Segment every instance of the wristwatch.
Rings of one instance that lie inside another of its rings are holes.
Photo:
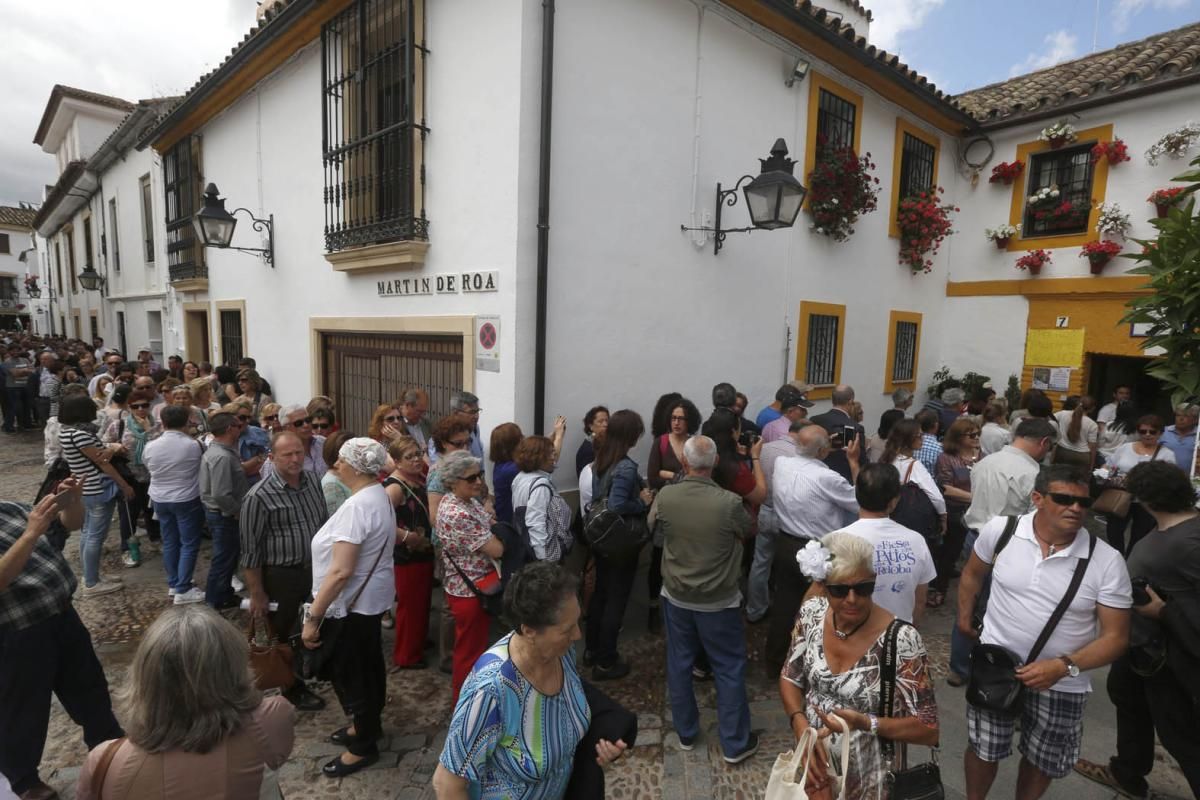
[[[879,721],[878,716],[872,713],[867,715],[869,719],[869,732],[873,735],[878,735]]]
[[[1078,677],[1080,674],[1080,670],[1077,664],[1067,655],[1064,654],[1057,657],[1066,664],[1068,677]]]

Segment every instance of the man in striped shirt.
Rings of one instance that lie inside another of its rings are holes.
[[[240,561],[253,615],[268,620],[274,636],[282,643],[292,634],[302,604],[308,599],[312,584],[311,563],[311,539],[327,520],[328,514],[319,480],[313,472],[304,469],[305,446],[300,436],[289,428],[275,435],[272,442],[271,472],[249,490],[242,501],[240,525],[241,552]],[[285,696],[300,710],[320,710],[326,704],[298,682]],[[269,611],[268,602],[278,603],[276,611]]]

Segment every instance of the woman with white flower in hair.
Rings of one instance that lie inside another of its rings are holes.
[[[387,461],[387,453],[380,443],[366,437],[350,439],[341,446],[332,470],[352,493],[312,538],[313,601],[305,608],[302,638],[308,648],[318,647],[325,636],[331,641],[328,676],[346,713],[352,717],[352,724],[333,733],[329,739],[349,750],[323,765],[322,774],[334,778],[344,777],[375,763],[379,757],[377,742],[382,735],[381,716],[386,697],[386,671],[382,650],[380,624],[383,613],[391,608],[394,592],[390,554],[395,540],[395,515],[388,495],[376,477]]]
[[[820,543],[812,541],[796,555],[802,572],[814,580],[821,593],[804,603],[796,619],[789,655],[780,677],[780,694],[793,731],[798,740],[805,728],[814,727],[821,737],[832,736],[834,758],[839,753],[843,734],[851,737],[845,797],[849,800],[884,800],[889,796],[888,773],[894,765],[885,756],[885,749],[892,750],[897,762],[902,748],[884,745],[902,743],[936,746],[938,739],[938,715],[926,651],[917,629],[872,602],[875,580],[873,545],[865,539],[839,531],[825,536]],[[817,747],[808,776],[809,797],[829,796],[830,775],[823,748]],[[894,642],[895,661],[894,696],[890,712],[881,707],[881,666],[888,641]],[[848,765],[837,765],[840,775]]]

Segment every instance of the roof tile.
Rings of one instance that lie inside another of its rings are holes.
[[[33,229],[33,221],[36,214],[36,209],[7,206],[0,206],[0,225],[26,228]]]

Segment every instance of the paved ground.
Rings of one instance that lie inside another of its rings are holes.
[[[774,684],[764,676],[759,660],[765,625],[749,629],[747,636],[751,661],[747,681],[754,728],[763,736],[760,754],[737,768],[723,764],[715,738],[715,697],[711,683],[697,686],[707,732],[701,746],[688,754],[680,750],[671,728],[663,674],[665,657],[663,640],[646,632],[645,591],[636,591],[626,621],[621,651],[634,665],[630,676],[602,687],[639,715],[640,731],[636,749],[608,773],[607,796],[614,798],[744,799],[762,797],[772,762],[792,742]],[[286,798],[432,798],[430,782],[449,714],[449,677],[430,670],[389,675],[389,701],[384,714],[386,755],[376,767],[337,782],[321,777],[319,766],[339,751],[325,737],[345,723],[330,689],[322,691],[330,706],[320,714],[300,714],[293,757],[280,772],[281,785]],[[144,566],[129,571],[120,565],[115,524],[107,542],[106,570],[119,571],[127,586],[124,591],[89,600],[77,599],[76,606],[90,630],[113,687],[121,685],[133,649],[146,627],[168,603],[158,547],[143,540]],[[921,626],[938,680],[937,695],[941,709],[943,778],[950,798],[964,797],[961,760],[966,741],[964,695],[943,682],[952,612],[948,607],[935,613]],[[73,797],[78,768],[86,754],[79,731],[55,700],[41,773],[66,798]],[[21,434],[0,440],[0,498],[31,501],[42,476],[40,436]],[[1105,760],[1114,746],[1113,711],[1103,691],[1103,672],[1092,677],[1099,690],[1089,702],[1084,757]],[[1163,751],[1150,781],[1157,795],[1184,797],[1189,794],[1178,770]],[[1047,797],[1077,799],[1114,797],[1075,775],[1054,784]],[[1002,768],[993,796],[1007,797],[1013,794],[1016,765],[1011,759]],[[78,539],[74,535],[66,550],[69,561],[78,565]],[[207,544],[196,575],[207,573]],[[385,630],[385,648],[391,649],[391,634]]]

